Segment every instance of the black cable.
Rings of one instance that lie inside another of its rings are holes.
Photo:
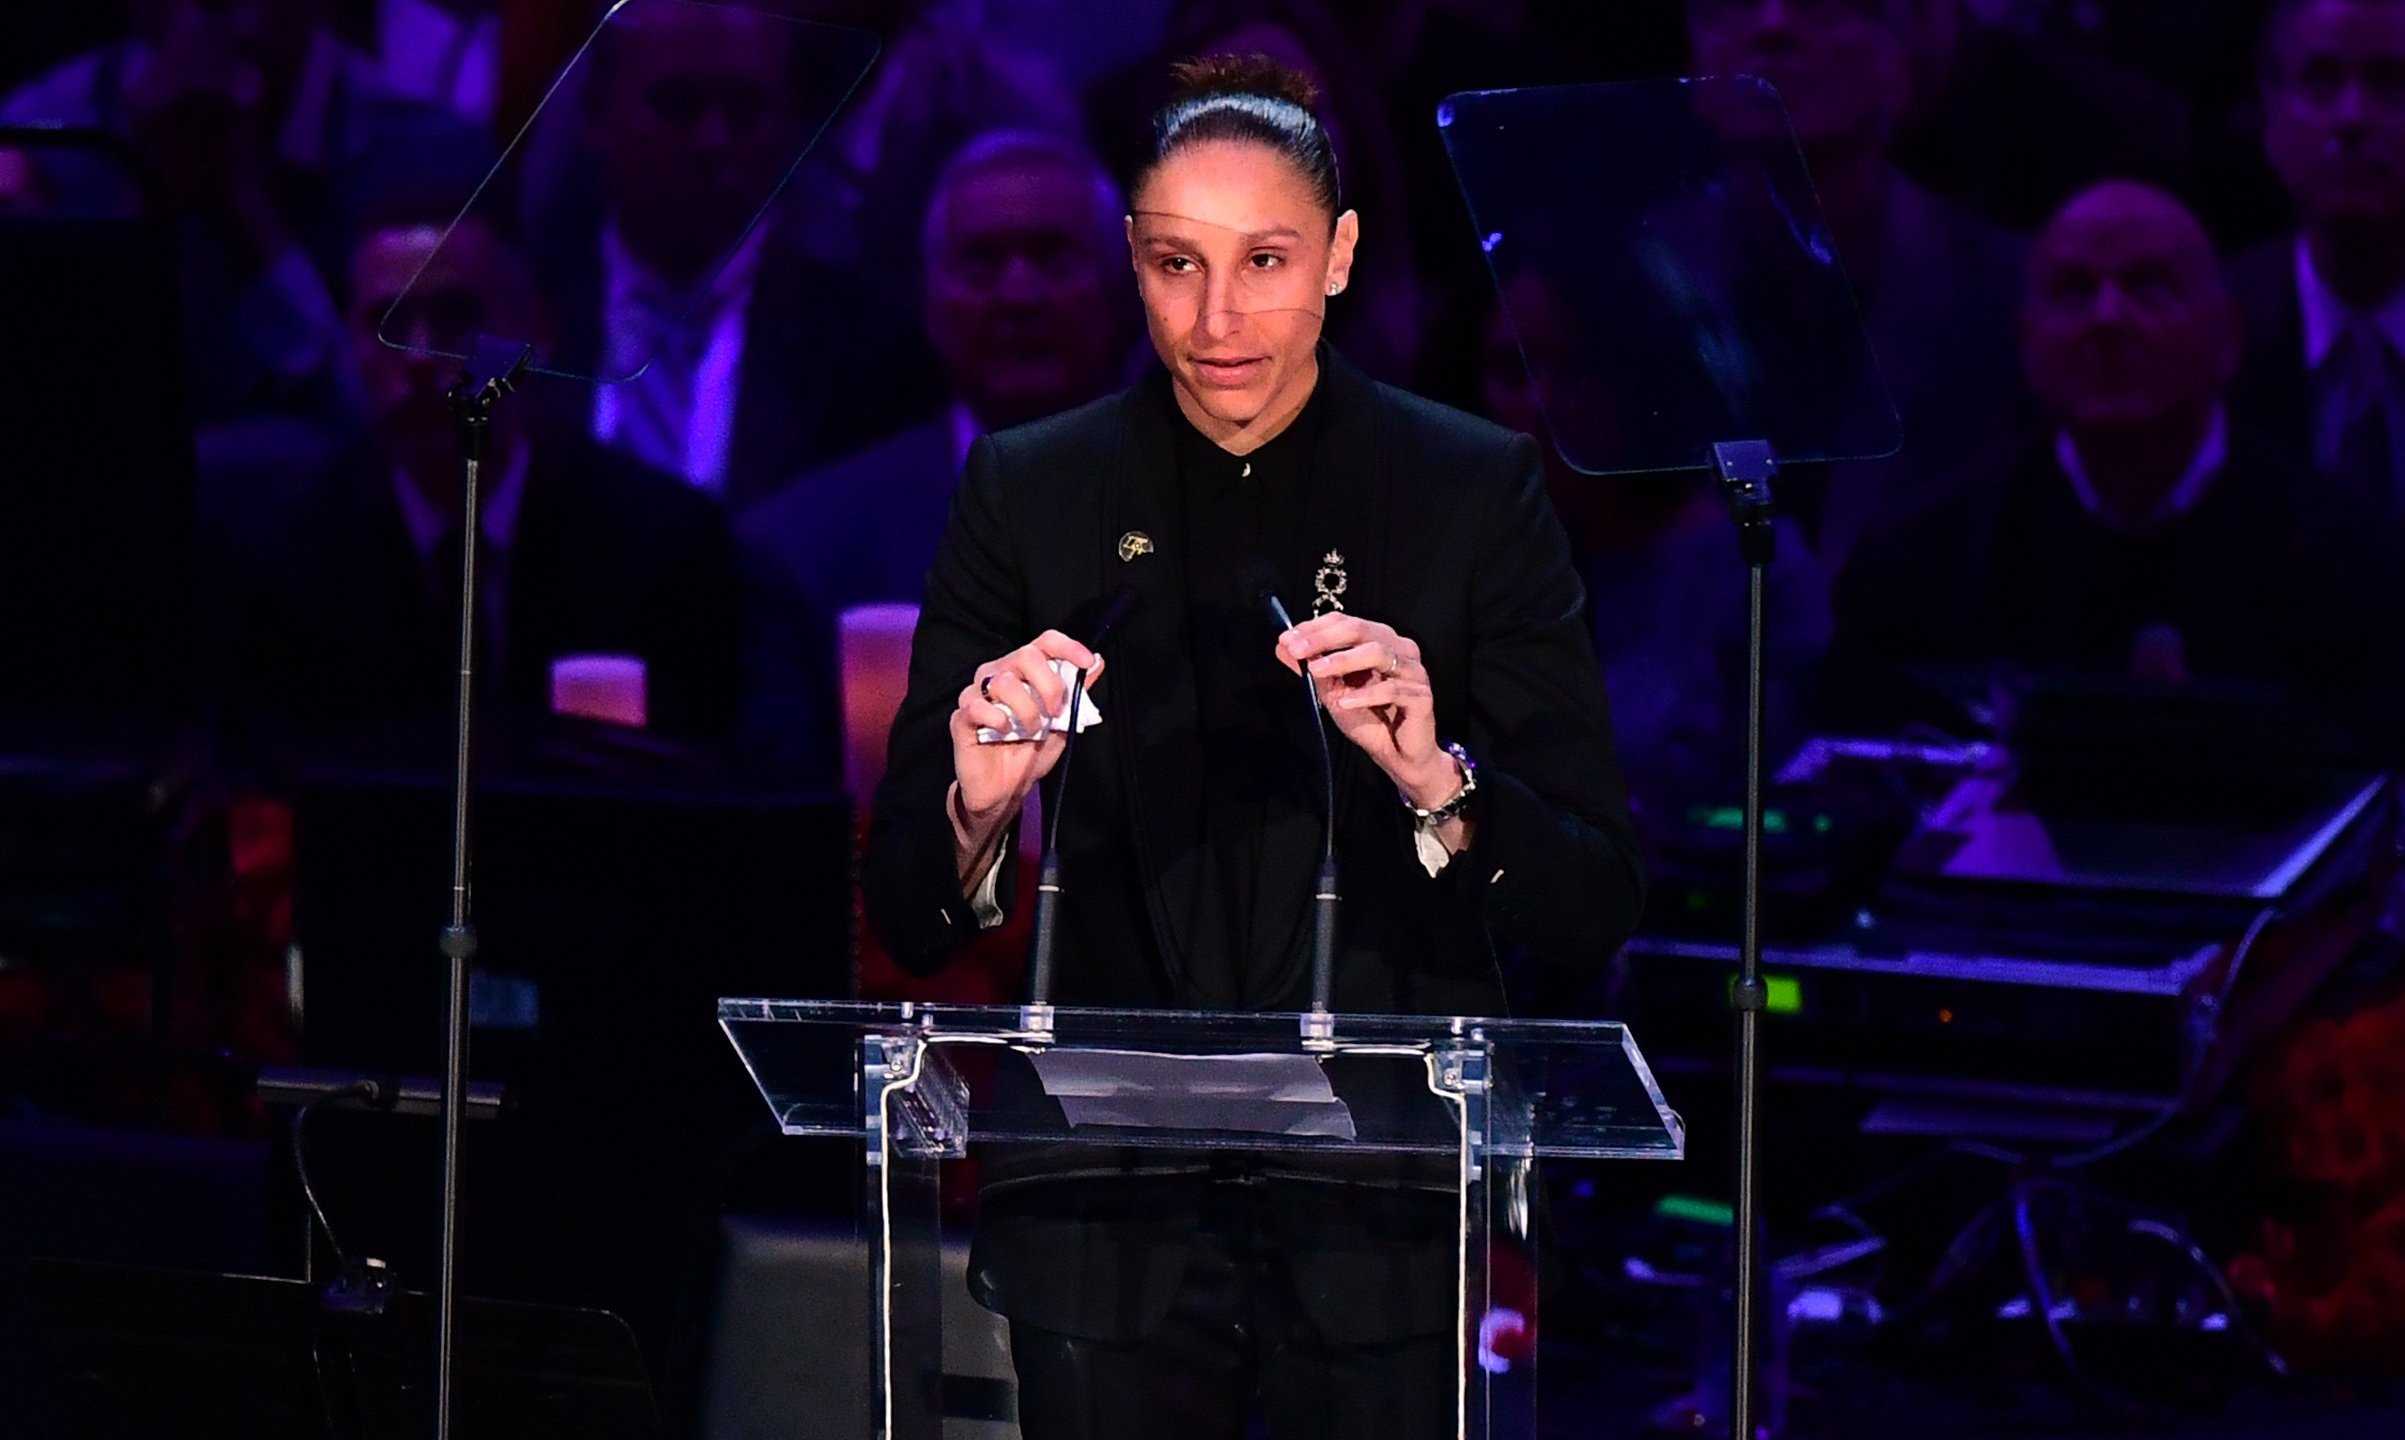
[[[2030,1203],[2031,1185],[2015,1184],[2009,1197],[2017,1252],[2029,1294],[2029,1304],[2046,1331],[2053,1349],[2072,1376],[2084,1385],[2092,1384],[2075,1354],[2055,1309],[2054,1290],[2046,1275]]]
[[[2173,1249],[2198,1274],[2204,1277],[2225,1307],[2230,1322],[2273,1376],[2285,1379],[2290,1373],[2286,1362],[2248,1322],[2243,1305],[2223,1273],[2184,1230],[2154,1216],[2134,1204],[2067,1180],[2043,1178],[2027,1182],[2031,1187],[2057,1190],[2069,1197],[2120,1219],[2121,1233],[2153,1239]]]
[[[296,1176],[318,1234],[322,1234],[336,1261],[335,1280],[320,1292],[323,1303],[309,1317],[310,1365],[327,1440],[344,1440],[356,1432],[359,1378],[356,1352],[350,1339],[341,1340],[341,1363],[347,1374],[351,1404],[349,1424],[338,1414],[338,1391],[324,1350],[329,1315],[350,1309],[366,1298],[369,1313],[380,1308],[377,1283],[382,1262],[369,1259],[358,1269],[338,1239],[310,1178],[306,1147],[307,1118],[319,1107],[357,1100],[371,1106],[389,1107],[393,1095],[377,1081],[361,1078],[324,1090],[295,1108],[288,1126]]]
[[[1066,715],[1065,746],[1057,770],[1054,792],[1055,801],[1045,818],[1045,854],[1056,856],[1061,817],[1065,812],[1064,796],[1085,692],[1091,678],[1088,672],[1079,671],[1070,692]],[[1116,626],[1134,607],[1139,597],[1132,585],[1122,584],[1107,600],[1101,613],[1087,634],[1085,643],[1090,651],[1096,651]]]
[[[1328,739],[1325,715],[1317,684],[1306,663],[1297,665],[1297,673],[1306,689],[1317,741],[1322,758],[1323,796],[1323,867],[1333,863],[1335,856],[1335,786],[1332,748]],[[1281,634],[1296,627],[1277,590],[1274,571],[1264,559],[1256,557],[1242,565],[1238,581],[1253,603],[1260,605]]]
[[[1328,736],[1325,710],[1315,680],[1306,664],[1297,669],[1307,691],[1318,747],[1322,757],[1323,799],[1323,866],[1332,865],[1335,859],[1335,825],[1336,803],[1332,750]],[[1266,593],[1264,597],[1274,617],[1285,630],[1295,628],[1281,601],[1274,593]]]
[[[1335,790],[1332,752],[1327,730],[1324,706],[1320,701],[1315,682],[1306,670],[1304,678],[1311,695],[1311,707],[1319,749],[1323,759],[1323,814],[1329,818],[1323,829],[1323,864],[1333,864],[1335,857]]]
[[[1071,689],[1063,747],[1050,803],[1045,806],[1045,836],[1040,859],[1027,970],[1027,1000],[1032,1007],[1049,1007],[1052,993],[1062,868],[1058,847],[1059,826],[1066,810],[1065,797],[1086,678],[1081,673]],[[1032,1029],[1036,1024],[1032,1013],[1028,1021]],[[1005,863],[999,856],[994,864]]]
[[[2219,1266],[2215,1265],[2191,1236],[2168,1223],[2138,1216],[2125,1222],[2126,1233],[2154,1238],[2178,1251],[2198,1274],[2202,1275],[2222,1300],[2231,1327],[2243,1337],[2270,1374],[2279,1379],[2287,1379],[2291,1372],[2284,1359],[2247,1318],[2243,1304]]]
[[[1338,907],[1341,895],[1336,851],[1337,812],[1333,752],[1327,734],[1327,723],[1317,683],[1306,664],[1298,664],[1297,673],[1304,685],[1322,763],[1324,793],[1323,853],[1313,885],[1312,946],[1310,1016],[1324,1026],[1331,1006]],[[1257,557],[1241,568],[1240,583],[1266,612],[1281,634],[1296,628],[1276,591],[1273,573],[1266,561]]]
[[[351,1260],[336,1236],[311,1182],[306,1156],[306,1125],[309,1114],[320,1106],[355,1099],[373,1103],[381,1091],[373,1081],[362,1079],[329,1090],[295,1109],[289,1125],[290,1140],[294,1166],[301,1190],[319,1231],[324,1237],[336,1260],[338,1283],[348,1280],[352,1273]]]
[[[2091,1198],[2060,1180],[2043,1178],[2022,1182],[2014,1187],[2013,1202],[2015,1226],[2024,1273],[2030,1287],[2032,1306],[2040,1311],[2052,1347],[2076,1386],[2126,1419],[2137,1420],[2160,1416],[2161,1408],[2095,1377],[2079,1359],[2054,1310],[2054,1292],[2044,1276],[2043,1258],[2028,1197],[2042,1190],[2059,1191],[2071,1199]]]
[[[1890,1313],[1890,1323],[1906,1324],[1940,1298],[1963,1274],[1967,1273],[1980,1255],[1980,1243],[2004,1211],[2006,1202],[2000,1198],[1980,1209],[1955,1233],[1918,1293],[1899,1303]]]
[[[1080,672],[1076,683],[1072,686],[1066,714],[1065,746],[1056,773],[1054,794],[1055,800],[1046,819],[1044,852],[1048,855],[1057,855],[1058,833],[1066,804],[1059,803],[1065,792],[1075,748],[1073,740],[1077,733],[1087,676]]]
[[[1887,1194],[1932,1168],[1937,1162],[1956,1155],[1985,1159],[2007,1165],[2028,1164],[2027,1157],[2001,1147],[1975,1141],[1950,1140],[1929,1150],[1885,1176],[1849,1194],[1820,1206],[1814,1213],[1816,1217],[1850,1216],[1857,1207]]]
[[[2179,1089],[2156,1114],[2124,1134],[2083,1151],[2050,1159],[2047,1166],[2060,1173],[2078,1170],[2129,1151],[2160,1134],[2202,1097],[2198,1092],[2213,1051],[2220,1042],[2221,1023],[2251,951],[2278,911],[2268,908],[2258,913],[2235,945],[2220,984],[2205,1002],[2198,1035]]]
[[[319,1415],[325,1429],[326,1440],[345,1440],[351,1427],[345,1425],[338,1413],[338,1400],[324,1350],[324,1334],[325,1320],[322,1315],[311,1315],[308,1328],[311,1370],[319,1406]],[[354,1388],[356,1384],[356,1364],[350,1366]],[[347,1346],[344,1351],[346,1362],[351,1358]]]
[[[1043,819],[1044,840],[1040,861],[1029,954],[1027,995],[1030,1006],[1049,1008],[1051,997],[1059,904],[1062,896],[1062,868],[1058,837],[1066,807],[1067,786],[1090,672],[1079,670],[1070,686],[1062,751]],[[1137,603],[1138,593],[1132,585],[1122,584],[1107,602],[1087,638],[1089,651],[1098,647],[1109,632]],[[1038,1024],[1032,1011],[1027,1021],[1032,1029]]]

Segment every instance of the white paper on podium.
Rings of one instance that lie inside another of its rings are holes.
[[[1336,1096],[1324,1070],[1313,1055],[1271,1053],[1192,1055],[1122,1050],[1042,1050],[1030,1056],[1044,1090],[1061,1104],[1068,1124],[1227,1131],[1262,1134],[1356,1139],[1355,1125],[1348,1106]]]

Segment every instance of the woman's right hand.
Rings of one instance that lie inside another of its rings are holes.
[[[1053,660],[1066,660],[1083,673],[1087,686],[1101,673],[1102,659],[1086,647],[1058,631],[1048,630],[1026,645],[979,667],[960,693],[949,723],[957,779],[950,805],[962,882],[973,885],[980,877],[995,841],[1021,809],[1026,797],[1059,761],[1068,737],[1049,728],[1052,717],[1065,715],[1071,691],[1052,667]],[[1032,741],[981,743],[976,735],[980,726],[1005,734],[1040,735]]]

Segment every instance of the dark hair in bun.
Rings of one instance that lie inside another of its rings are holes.
[[[1312,110],[1319,92],[1308,76],[1263,54],[1243,56],[1217,55],[1183,60],[1171,66],[1172,98],[1153,119],[1153,142],[1134,178],[1131,194],[1140,190],[1152,171],[1173,155],[1189,147],[1218,142],[1241,142],[1262,145],[1285,157],[1305,179],[1332,222],[1342,208],[1336,161],[1329,137]]]

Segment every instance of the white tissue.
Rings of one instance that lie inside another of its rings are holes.
[[[1017,743],[1036,739],[1041,732],[1005,732],[986,727],[978,727],[977,738],[980,744]],[[1090,691],[1077,701],[1077,729],[1079,733],[1101,722],[1102,717]],[[1055,659],[1050,662],[1052,669],[1066,687],[1076,687],[1080,682],[1080,673],[1072,661]],[[1064,713],[1050,718],[1044,728],[1057,733],[1067,733],[1069,728],[1064,705]]]

